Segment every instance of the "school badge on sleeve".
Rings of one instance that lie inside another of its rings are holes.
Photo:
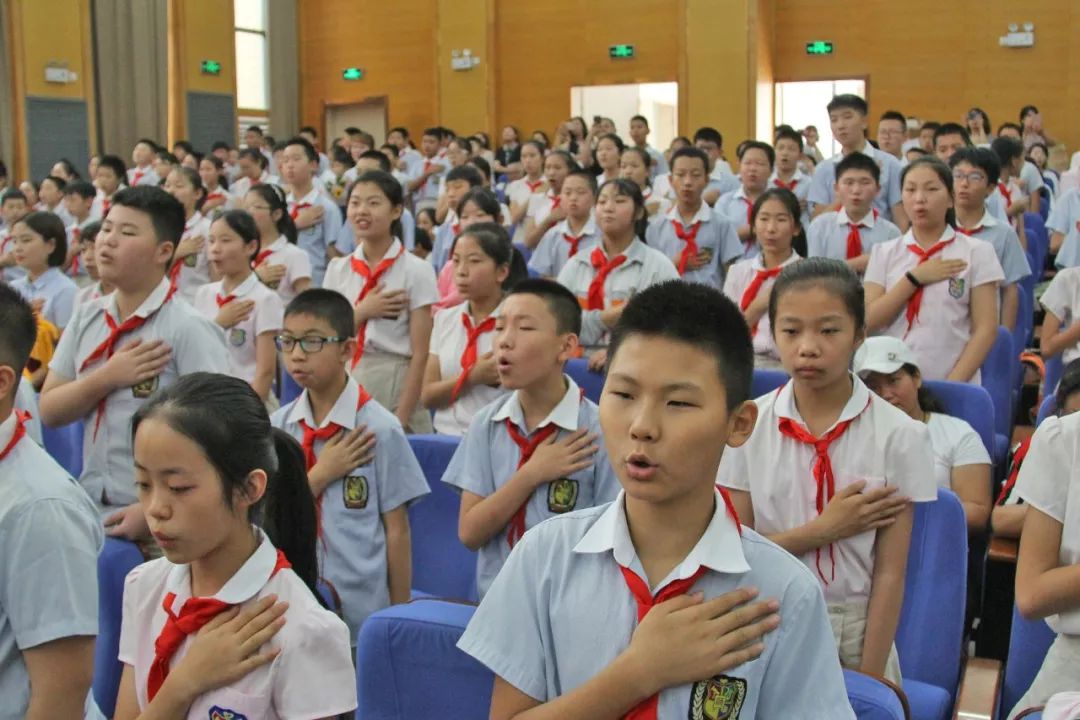
[[[579,486],[578,481],[567,478],[563,478],[549,483],[548,494],[548,508],[551,513],[563,513],[571,511],[575,508],[579,492]]]
[[[965,289],[965,280],[962,278],[950,278],[948,282],[948,289],[950,296],[956,299],[959,299],[963,297]]]
[[[208,715],[209,720],[248,720],[247,716],[229,709],[223,708],[216,705],[210,708]]]
[[[149,398],[158,388],[159,382],[159,376],[155,376],[132,386],[132,392],[134,398],[141,399]]]
[[[747,684],[744,679],[719,675],[709,680],[695,683],[692,688],[688,718],[692,720],[737,720],[745,699]]]
[[[345,477],[343,483],[343,498],[345,507],[349,509],[363,509],[367,506],[369,492],[367,479],[364,475]]]

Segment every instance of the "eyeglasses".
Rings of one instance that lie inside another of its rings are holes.
[[[326,343],[336,343],[343,342],[347,338],[337,337],[328,337],[312,335],[305,336],[301,338],[296,338],[289,335],[277,335],[274,339],[277,349],[283,352],[290,353],[298,343],[302,351],[310,354],[320,352]]]
[[[987,176],[980,172],[975,171],[967,173],[956,171],[953,175],[954,182],[961,182],[966,181],[972,184],[983,182],[987,180]]]

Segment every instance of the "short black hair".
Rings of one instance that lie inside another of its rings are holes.
[[[300,128],[297,132],[298,135],[302,133],[307,133],[317,138],[318,134],[316,128],[310,125],[305,125]]]
[[[183,149],[186,153],[190,154],[194,154],[195,152],[194,146],[187,140],[179,140],[174,142],[172,147],[174,151],[177,148]]]
[[[285,307],[284,318],[294,315],[305,314],[326,322],[331,326],[338,337],[345,338],[352,338],[355,334],[354,314],[352,306],[342,294],[336,291],[319,288],[309,288],[298,295]]]
[[[414,245],[430,253],[433,249],[433,244],[431,236],[427,231],[422,228],[418,227],[414,229]]]
[[[737,152],[737,156],[740,161],[748,150],[756,149],[762,151],[766,156],[768,160],[770,168],[775,167],[775,151],[773,147],[767,143],[754,140],[747,140],[740,144]]]
[[[100,157],[98,168],[106,167],[112,170],[119,180],[120,184],[126,184],[127,180],[127,169],[123,159],[116,155],[112,154],[105,154]]]
[[[169,193],[157,186],[137,186],[119,190],[112,200],[112,207],[121,206],[141,211],[150,216],[158,243],[165,242],[179,243],[183,233],[185,224],[185,213],[183,205]]]
[[[361,154],[358,159],[367,159],[376,161],[379,165],[379,169],[388,173],[392,170],[390,162],[386,155],[380,151],[376,150],[368,150]],[[348,158],[347,152],[342,149],[339,150]],[[334,159],[337,159],[336,154]]]
[[[965,162],[982,170],[987,176],[988,187],[992,188],[997,185],[1000,178],[1001,164],[996,154],[991,149],[974,147],[966,147],[958,150],[952,155],[949,161],[950,168],[956,168],[960,163]]]
[[[714,357],[725,390],[727,409],[732,410],[750,398],[754,361],[754,353],[749,329],[740,309],[719,290],[703,284],[670,280],[653,285],[634,295],[626,305],[612,333],[608,350],[609,366],[625,340],[635,335],[668,339],[695,347]]]
[[[63,191],[65,195],[78,195],[85,199],[92,199],[96,197],[96,187],[89,182],[81,181],[75,181],[65,186]]]
[[[311,142],[301,136],[297,135],[285,141],[282,145],[282,150],[286,147],[296,145],[302,147],[306,156],[310,162],[317,162],[319,158],[317,152]]]
[[[92,221],[83,227],[79,235],[79,244],[88,243],[95,243],[101,229],[101,221]]]
[[[491,180],[491,164],[483,157],[478,155],[469,158],[466,164],[476,167],[482,174],[485,180],[485,184]]]
[[[997,156],[1002,166],[1012,162],[1016,157],[1023,157],[1024,153],[1024,147],[1022,141],[1018,139],[1006,136],[994,138],[991,144],[991,149]]]
[[[950,122],[946,122],[939,126],[934,133],[933,140],[935,147],[939,138],[949,135],[959,135],[963,140],[965,146],[971,146],[970,134],[966,128],[958,123]]]
[[[700,141],[715,143],[718,147],[722,147],[723,143],[723,135],[715,128],[706,126],[698,129],[693,136],[693,143]]]
[[[260,168],[265,170],[268,166],[268,162],[265,156],[260,150],[253,148],[247,147],[239,151],[238,159],[248,158],[260,166]]]
[[[1007,129],[1011,129],[1015,131],[1022,136],[1023,132],[1023,128],[1019,124],[1011,122],[1005,122],[1000,125],[997,130],[997,135],[1001,134],[1002,130]]]
[[[636,121],[643,123],[648,129],[649,125],[648,119],[642,115],[638,114],[630,117],[630,124]]]
[[[346,166],[354,164],[353,163],[349,152],[339,144],[332,146],[330,153],[330,161],[339,163]],[[368,153],[366,153],[360,156],[362,157]]]
[[[37,323],[32,308],[19,292],[6,283],[0,283],[0,365],[10,366],[15,372],[17,382],[21,377],[37,337]]]
[[[831,113],[840,109],[851,109],[859,113],[865,117],[868,113],[868,102],[863,98],[854,94],[847,93],[834,96],[831,101],[827,104],[827,112]]]
[[[476,187],[484,185],[484,179],[480,171],[473,165],[466,164],[449,169],[446,175],[446,185],[453,181],[464,180],[468,182],[471,187]]]
[[[430,127],[423,130],[422,136],[429,136],[441,141],[444,136],[442,127]]]
[[[1030,114],[1038,114],[1039,112],[1038,108],[1033,105],[1026,105],[1022,107],[1019,113],[1019,121],[1022,123],[1026,117]]]
[[[63,222],[60,217],[51,212],[45,211],[36,211],[30,213],[18,221],[27,225],[30,230],[39,235],[47,242],[51,240],[54,244],[54,248],[47,258],[47,267],[62,267],[67,257],[67,233]]]
[[[538,278],[528,278],[517,283],[507,295],[526,294],[534,295],[541,298],[556,321],[556,332],[560,334],[571,333],[580,336],[582,320],[582,312],[580,304],[576,297],[568,288],[553,280]]]
[[[800,133],[789,126],[782,126],[775,132],[774,145],[778,145],[779,141],[783,139],[787,139],[796,142],[801,153],[804,147],[804,141],[801,133]]]
[[[887,120],[898,121],[906,128],[907,124],[907,119],[903,114],[895,110],[888,110],[881,115],[879,122]]]
[[[571,177],[576,177],[585,181],[593,197],[596,198],[599,188],[596,175],[588,170],[583,169],[580,169],[569,172],[565,179],[569,179]]]
[[[219,150],[224,150],[229,151],[232,149],[231,145],[227,142],[219,140],[213,143],[211,147],[211,152]]]
[[[926,121],[921,125],[920,129],[920,133],[925,130],[930,130],[935,132],[941,127],[941,123],[934,121]]]
[[[22,200],[24,203],[28,202],[26,195],[16,187],[9,187],[0,194],[0,208],[9,201],[14,200]]]
[[[145,144],[150,148],[152,152],[158,152],[161,148],[161,147],[156,140],[145,137],[142,137],[136,141],[135,146],[141,144]]]
[[[682,148],[672,154],[669,166],[673,172],[676,160],[685,157],[696,159],[702,162],[706,173],[710,170],[710,162],[707,154],[698,148],[691,146]]]
[[[174,165],[179,165],[179,159],[172,153],[164,149],[160,149],[155,156],[158,160]]]
[[[249,125],[245,130],[245,132],[253,132],[261,136],[264,134],[262,128],[257,125]]]
[[[874,179],[876,183],[880,184],[880,169],[875,161],[867,155],[857,152],[853,152],[846,156],[836,165],[835,174],[836,179],[838,182],[844,173],[850,171],[864,171],[869,173]]]

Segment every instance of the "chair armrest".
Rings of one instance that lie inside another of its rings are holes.
[[[953,716],[953,720],[992,720],[999,695],[1003,675],[1001,661],[984,658],[971,658],[966,663],[958,692],[956,708]]]

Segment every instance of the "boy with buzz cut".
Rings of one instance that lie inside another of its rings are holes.
[[[598,445],[598,408],[563,370],[564,363],[577,354],[582,312],[577,299],[567,288],[551,280],[531,279],[519,282],[503,301],[493,345],[501,387],[514,391],[476,413],[442,480],[460,491],[459,535],[463,545],[478,552],[477,581],[479,596],[483,599],[514,547],[528,530],[549,518],[610,501],[619,489],[606,453]]]
[[[799,168],[799,161],[803,154],[803,137],[799,132],[789,127],[782,127],[775,133],[774,144],[776,159],[774,171],[769,180],[769,187],[786,188],[795,194],[799,201],[802,212],[801,220],[804,228],[809,226],[810,220],[807,208],[807,199],[811,178]]]
[[[183,375],[199,371],[228,373],[229,363],[221,329],[185,302],[175,302],[166,269],[184,229],[184,209],[180,202],[158,187],[141,186],[117,191],[96,241],[95,256],[99,278],[115,289],[110,295],[80,305],[70,320],[52,358],[41,395],[41,420],[52,428],[85,419],[81,484],[101,511],[110,535],[134,539],[148,536],[147,524],[135,495],[130,417],[158,388],[170,385]]]
[[[902,234],[897,226],[882,216],[872,203],[879,192],[880,169],[875,160],[862,153],[852,153],[837,162],[835,191],[841,208],[818,215],[811,223],[807,231],[807,251],[809,257],[826,257],[846,261],[851,268],[860,274],[864,272],[869,261],[871,247],[875,244],[898,237]]]
[[[134,167],[127,169],[126,176],[127,185],[131,187],[140,186],[158,186],[163,178],[158,175],[152,164],[157,153],[160,149],[155,142],[146,138],[137,141],[132,152],[132,160]]]
[[[288,210],[296,225],[298,233],[297,245],[307,253],[311,262],[313,284],[321,287],[329,258],[339,256],[335,244],[341,229],[342,219],[340,209],[314,182],[317,169],[318,156],[312,144],[302,137],[294,137],[286,142],[282,151],[280,169],[283,181],[292,189],[287,196]]]
[[[437,274],[449,260],[454,239],[460,231],[460,223],[457,213],[457,207],[461,200],[470,189],[484,186],[483,174],[475,166],[468,164],[450,168],[446,176],[446,195],[449,208],[444,221],[435,229],[433,251],[429,258]]]
[[[512,718],[696,720],[707,718],[785,718],[843,720],[853,718],[823,599],[815,578],[802,563],[739,522],[724,491],[714,484],[724,446],[741,446],[754,428],[757,407],[749,400],[753,362],[750,334],[738,308],[713,288],[673,281],[649,287],[629,301],[613,333],[606,384],[600,405],[600,422],[608,454],[623,489],[613,502],[557,517],[530,531],[510,556],[459,642],[459,647],[492,669],[496,675],[490,718]],[[758,593],[769,600],[748,604]]]
[[[449,162],[442,151],[441,142],[444,136],[442,128],[432,127],[424,130],[421,142],[422,159],[411,166],[410,179],[404,189],[412,196],[414,210],[419,210],[425,207],[434,207],[438,197],[438,176],[449,169]]]
[[[276,340],[290,374],[304,390],[298,398],[272,414],[271,423],[300,441],[307,461],[309,482],[320,509],[319,552],[323,578],[337,591],[353,644],[363,620],[378,609],[409,601],[411,580],[410,532],[407,507],[430,491],[399,421],[350,376],[346,368],[356,348],[352,306],[339,292],[310,288],[293,299],[285,309],[284,328]]]
[[[0,649],[0,693],[3,718],[80,718],[93,675],[94,639],[98,631],[97,555],[103,545],[103,533],[94,507],[77,483],[29,436],[31,417],[15,408],[17,392],[29,384],[21,377],[36,337],[37,325],[32,308],[12,287],[0,284],[0,511]]]

